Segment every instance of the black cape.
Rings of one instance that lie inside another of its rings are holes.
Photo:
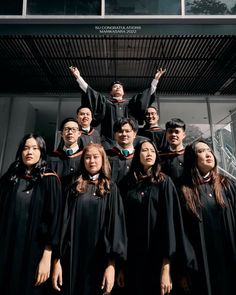
[[[126,156],[122,154],[118,147],[113,147],[113,148],[106,150],[106,153],[111,166],[111,175],[112,179],[117,185],[121,193],[122,196],[123,194],[123,182],[125,178],[129,171],[134,154],[129,154],[131,155]]]
[[[82,95],[82,105],[89,107],[92,111],[96,124],[101,124],[101,133],[105,138],[114,139],[113,128],[114,123],[119,119],[125,117],[131,117],[138,121],[142,120],[147,107],[151,105],[155,100],[155,94],[151,94],[151,87],[138,94],[134,96],[130,99],[123,99],[120,101],[112,98],[108,98],[88,86],[87,92]]]
[[[199,187],[202,204],[203,206],[199,212],[201,221],[191,214],[186,208],[184,202],[182,202],[183,219],[186,233],[194,249],[197,258],[198,266],[198,272],[194,273],[191,273],[191,294],[198,295],[217,295],[236,294],[235,276],[236,272],[236,184],[234,183],[230,185],[230,190],[223,189],[223,196],[227,207],[223,208],[216,203],[213,191],[209,183],[205,183]]]
[[[92,128],[91,127],[89,132],[88,132],[81,130],[79,131],[81,132],[80,141],[82,142],[82,146],[84,147],[89,143],[97,143],[101,144],[101,137],[99,133],[96,129]]]
[[[57,149],[59,150],[55,150],[48,158],[47,161],[48,165],[51,169],[57,173],[61,181],[62,186],[63,198],[63,204],[65,201],[65,193],[66,189],[70,182],[73,174],[78,174],[79,172],[79,168],[81,157],[83,150],[81,149],[74,154],[70,156],[69,156],[61,149]]]
[[[45,294],[45,283],[34,288],[36,271],[46,245],[51,245],[54,250],[58,246],[60,233],[61,217],[61,197],[60,182],[57,176],[50,172],[45,176],[30,190],[25,190],[26,186],[26,180],[22,178],[15,184],[6,180],[1,181],[0,188],[0,283],[1,294],[8,295],[38,295]]]
[[[181,151],[174,152],[170,151],[167,147],[167,149],[159,153],[159,155],[161,160],[161,164],[162,172],[169,176],[170,176],[177,188],[180,186],[181,177],[182,177],[184,165],[184,153],[185,149],[179,150]]]
[[[163,149],[167,148],[167,142],[165,136],[165,130],[159,127],[149,127],[145,125],[144,127],[138,129],[138,135],[146,137],[150,139],[155,145],[158,151],[162,151]]]
[[[164,258],[177,261],[181,260],[184,265],[181,268],[189,264],[193,263],[194,255],[192,250],[187,242],[184,234],[180,206],[175,186],[170,178],[166,176],[165,180],[158,184],[153,184],[148,179],[141,182],[129,189],[127,195],[124,199],[124,204],[127,224],[128,246],[126,277],[127,287],[127,294],[143,295],[152,294],[160,294],[160,272],[162,263]]]
[[[118,264],[126,258],[127,244],[126,229],[123,204],[116,185],[112,183],[110,193],[103,197],[96,196],[96,186],[93,184],[89,184],[85,193],[78,195],[74,193],[73,188],[69,191],[65,210],[62,234],[61,252],[62,256],[63,278],[63,294],[70,295],[95,295],[100,294],[101,290],[102,278],[109,258],[114,258]]]

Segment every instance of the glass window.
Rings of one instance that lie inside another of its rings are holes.
[[[1,0],[0,11],[0,15],[22,15],[22,12],[23,0]]]
[[[185,145],[193,141],[198,138],[203,138],[209,142],[214,147],[214,151],[216,155],[220,172],[236,177],[236,102],[234,99],[227,101],[224,98],[224,101],[209,99],[212,123],[212,130],[209,121],[206,101],[202,100],[196,101],[183,101],[172,100],[169,98],[168,100],[164,99],[160,100],[160,115],[161,125],[164,129],[166,121],[172,118],[181,118],[186,124],[186,138],[183,140]]]
[[[105,3],[105,14],[108,15],[180,15],[181,11],[181,0],[138,0],[140,1],[134,0],[106,0]]]
[[[30,15],[100,15],[101,13],[101,1],[99,0],[92,0],[88,1],[80,0],[49,0],[51,1],[45,0],[28,0],[27,5],[27,14]]]
[[[185,122],[186,126],[186,137],[184,140],[185,145],[192,142],[196,139],[201,137],[207,139],[205,140],[211,141],[211,137],[210,128],[207,110],[207,105],[205,101],[193,102],[182,101],[178,102],[177,100],[173,101],[172,102],[169,98],[167,103],[166,101],[160,101],[160,121],[162,127],[165,128],[165,123],[172,118],[180,118]]]
[[[235,0],[186,0],[186,14],[193,15],[221,15],[236,14],[236,5]]]
[[[235,140],[236,138],[236,116],[235,101],[231,102],[217,102],[213,101],[210,106],[212,115],[213,125],[213,136],[214,150],[215,150],[219,166],[225,171],[236,177],[236,148],[235,150],[236,144]]]

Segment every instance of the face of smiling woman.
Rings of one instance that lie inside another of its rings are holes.
[[[38,145],[36,140],[34,138],[30,138],[26,140],[22,153],[22,160],[24,164],[28,167],[28,169],[32,168],[32,166],[39,162],[41,155],[40,149]]]
[[[140,161],[144,168],[144,171],[146,171],[152,166],[153,166],[156,160],[156,152],[152,144],[148,142],[144,142],[141,147],[140,154]]]

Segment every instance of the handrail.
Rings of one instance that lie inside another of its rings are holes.
[[[222,172],[227,176],[232,179],[236,181],[236,177],[231,174],[227,171],[222,168],[223,167],[218,166],[218,169]]]

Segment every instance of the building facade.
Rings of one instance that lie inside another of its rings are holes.
[[[112,81],[117,79],[125,81],[125,89],[128,96],[141,90],[149,85],[158,67],[165,67],[167,72],[158,85],[157,94],[157,103],[160,109],[160,120],[162,127],[169,118],[177,117],[182,118],[187,124],[187,143],[198,137],[203,137],[211,141],[217,154],[220,165],[224,171],[236,176],[235,144],[236,132],[236,1],[227,0],[153,0],[131,1],[97,0],[88,2],[76,0],[2,0],[0,10],[0,62],[2,75],[0,93],[0,123],[2,127],[0,131],[0,174],[6,171],[9,164],[13,161],[18,142],[26,132],[39,132],[45,138],[49,151],[56,146],[58,135],[57,130],[61,120],[68,116],[74,116],[77,108],[80,104],[81,92],[67,68],[72,64],[78,66],[82,75],[90,85],[107,94],[107,85]]]

